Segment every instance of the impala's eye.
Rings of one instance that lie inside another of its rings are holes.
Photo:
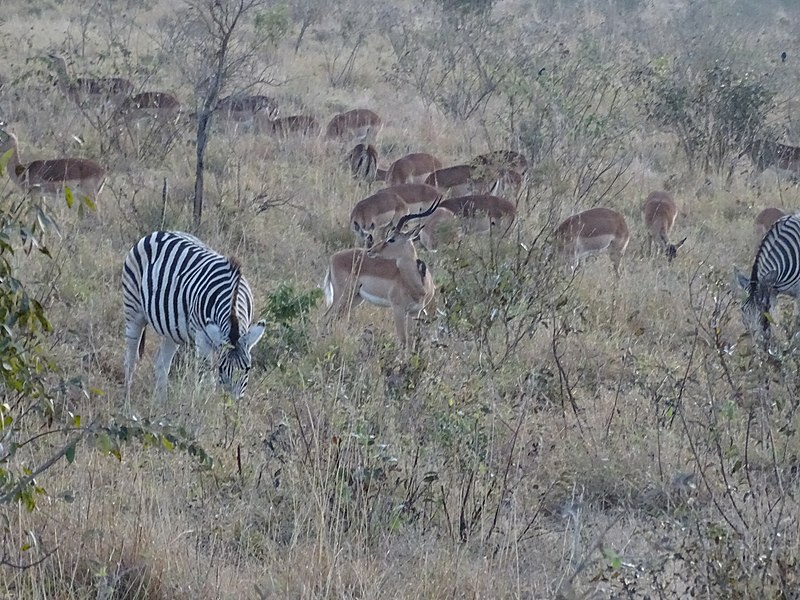
[[[395,242],[395,238],[393,237],[388,239],[388,243],[393,243]]]

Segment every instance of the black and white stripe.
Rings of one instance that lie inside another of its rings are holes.
[[[172,360],[179,345],[194,342],[199,354],[206,358],[216,357],[219,362],[219,378],[224,388],[238,398],[246,389],[251,361],[251,350],[264,333],[265,325],[263,321],[251,326],[253,310],[253,296],[247,281],[241,274],[239,262],[215,252],[194,236],[180,232],[156,232],[142,238],[127,254],[123,269],[122,279],[126,345],[125,359],[126,399],[129,395],[135,365],[143,350],[145,329],[149,324],[162,339],[155,361],[157,390],[164,393]]]
[[[765,336],[769,335],[770,321],[767,315],[777,295],[784,294],[800,300],[800,214],[785,216],[776,221],[764,237],[758,249],[749,278],[737,273],[737,279],[740,285],[748,291],[748,296],[742,307],[744,322],[751,333]]]

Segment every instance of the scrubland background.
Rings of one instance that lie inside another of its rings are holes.
[[[346,224],[351,207],[369,193],[340,164],[353,142],[297,137],[285,141],[215,127],[208,148],[204,216],[199,231],[191,226],[195,152],[191,119],[173,135],[115,129],[101,114],[78,110],[56,90],[44,56],[53,51],[69,57],[74,74],[124,75],[141,90],[169,90],[194,112],[214,42],[194,18],[213,4],[130,0],[4,1],[0,15],[0,117],[19,138],[22,161],[70,154],[96,159],[111,172],[94,212],[49,201],[47,212],[59,226],[40,236],[50,254],[26,253],[16,231],[31,218],[21,193],[5,176],[0,184],[9,269],[53,325],[49,331],[6,317],[6,339],[22,348],[16,363],[4,355],[0,596],[12,598],[797,598],[799,589],[798,362],[789,302],[776,311],[777,344],[771,355],[755,352],[741,325],[730,273],[734,263],[748,270],[757,244],[752,219],[766,205],[796,210],[799,190],[771,169],[753,179],[751,161],[741,153],[747,134],[798,143],[800,7],[788,0],[714,2],[611,0],[368,3],[361,0],[294,0],[262,4],[242,20],[240,49],[258,38],[258,53],[226,81],[224,92],[263,93],[277,98],[283,114],[314,114],[322,124],[341,110],[367,106],[387,123],[377,142],[382,167],[409,151],[429,151],[453,165],[489,150],[512,147],[531,158],[528,186],[516,199],[521,217],[507,239],[469,238],[426,259],[438,283],[437,308],[420,325],[408,355],[398,349],[388,310],[360,306],[347,324],[324,328],[318,287],[332,253],[353,243]],[[179,354],[166,407],[152,398],[154,335],[136,375],[131,414],[123,411],[123,329],[119,283],[124,254],[141,236],[161,228],[192,231],[218,251],[238,256],[270,329],[256,349],[248,394],[238,403],[226,398],[186,351]],[[623,212],[633,235],[618,281],[605,255],[590,261],[572,277],[549,259],[550,232],[563,217],[598,204]],[[655,189],[669,189],[681,207],[674,238],[689,238],[673,264],[645,252],[640,206]]]

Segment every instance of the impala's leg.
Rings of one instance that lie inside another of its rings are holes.
[[[146,326],[146,320],[140,314],[133,318],[126,318],[125,339],[126,337],[126,351],[124,359],[125,381],[125,410],[128,411],[129,407],[131,385],[136,363],[143,350],[144,338],[144,334]]]
[[[408,325],[408,314],[402,306],[398,305],[394,305],[393,309],[394,315],[394,320],[401,347],[405,348],[407,347]]]
[[[156,356],[154,365],[156,378],[156,390],[162,402],[166,401],[168,378],[172,361],[178,348],[178,344],[168,337],[163,337]]]
[[[621,277],[621,262],[623,255],[624,250],[621,250],[619,246],[613,243],[609,247],[609,255],[617,278]]]

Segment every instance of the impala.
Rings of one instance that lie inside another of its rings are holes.
[[[362,143],[358,143],[347,155],[345,159],[349,167],[351,173],[354,179],[361,179],[370,182],[377,180],[379,171],[384,175],[380,179],[385,181],[385,171],[378,168],[378,158],[377,151],[372,144]]]
[[[800,147],[782,144],[777,142],[762,139],[753,141],[747,146],[746,151],[749,155],[755,168],[752,176],[756,177],[768,168],[773,167],[777,170],[786,174],[795,179],[800,177]]]
[[[371,132],[377,133],[382,125],[382,119],[374,112],[368,109],[355,109],[335,115],[330,121],[326,129],[326,139],[333,139],[338,138],[348,135],[355,137],[367,138]]]
[[[255,127],[256,131],[269,133],[277,137],[286,138],[294,134],[302,135],[315,136],[319,134],[321,130],[319,123],[315,117],[308,115],[295,115],[284,117],[274,118],[270,118],[266,115],[256,115],[255,120]]]
[[[252,122],[255,115],[259,114],[266,115],[271,119],[276,118],[279,111],[278,103],[272,98],[262,95],[249,95],[235,94],[218,100],[215,110],[223,120],[235,123],[248,123]]]
[[[779,208],[770,207],[762,210],[755,218],[755,229],[757,237],[759,241],[763,238],[776,221],[787,214],[789,214]]]
[[[386,228],[393,226],[404,216],[411,212],[423,210],[432,205],[440,197],[436,189],[423,184],[403,184],[382,189],[357,203],[350,215],[351,228],[356,235],[359,243],[370,246],[376,234],[381,235]]]
[[[450,210],[439,205],[434,212],[426,219],[423,229],[420,231],[419,238],[420,245],[430,252],[436,252],[442,244],[451,244],[458,238],[461,232],[458,220],[454,213]]]
[[[502,232],[508,231],[517,214],[517,210],[513,203],[500,197],[489,195],[468,195],[449,199],[441,201],[440,206],[449,210],[460,219],[465,226],[465,231],[475,233],[485,233],[490,231],[493,227],[502,226]]]
[[[429,174],[442,167],[441,161],[433,155],[426,153],[411,153],[396,160],[386,172],[385,181],[391,185],[415,183],[425,183]]]
[[[676,245],[669,242],[669,235],[676,219],[678,212],[678,208],[671,195],[663,191],[654,191],[648,195],[642,210],[644,222],[648,233],[648,250],[651,254],[654,242],[662,246],[669,263],[675,258],[677,251],[686,241],[686,237]]]
[[[77,158],[64,158],[34,161],[27,164],[20,163],[16,136],[0,129],[0,155],[11,151],[7,166],[9,176],[26,192],[37,192],[43,194],[62,194],[66,187],[95,201],[105,182],[106,170],[92,160]]]
[[[64,58],[56,54],[47,54],[52,61],[53,67],[56,72],[59,88],[73,102],[81,104],[87,101],[96,101],[117,104],[133,92],[133,84],[127,78],[113,77],[92,78],[84,77],[72,78]]]
[[[323,283],[327,310],[325,314],[340,317],[365,300],[375,305],[392,308],[398,338],[402,347],[407,345],[409,321],[413,316],[418,316],[433,299],[435,291],[432,276],[425,263],[418,259],[413,243],[423,226],[419,225],[409,232],[404,232],[403,227],[412,220],[423,219],[433,213],[438,206],[436,202],[424,212],[406,215],[400,219],[384,241],[367,250],[363,249],[344,250],[333,255]]]
[[[454,196],[461,196],[466,195],[480,191],[488,191],[478,189],[478,182],[472,177],[476,174],[477,168],[472,165],[461,164],[438,169],[429,174],[424,183],[437,188],[443,194],[448,194]]]
[[[173,122],[179,117],[181,104],[174,95],[164,92],[143,92],[126,98],[122,103],[119,109],[119,114],[128,125],[138,126],[144,122],[150,121],[163,122]]]
[[[528,161],[526,157],[518,152],[510,150],[498,150],[477,156],[473,159],[472,164],[477,167],[487,167],[493,171],[498,171],[501,169],[513,170],[522,175],[528,170]]]
[[[608,251],[616,276],[620,276],[621,261],[630,238],[628,228],[623,215],[616,211],[607,208],[596,207],[568,217],[555,230],[555,247],[558,254],[568,259],[573,270],[577,267],[580,261],[588,256]]]

